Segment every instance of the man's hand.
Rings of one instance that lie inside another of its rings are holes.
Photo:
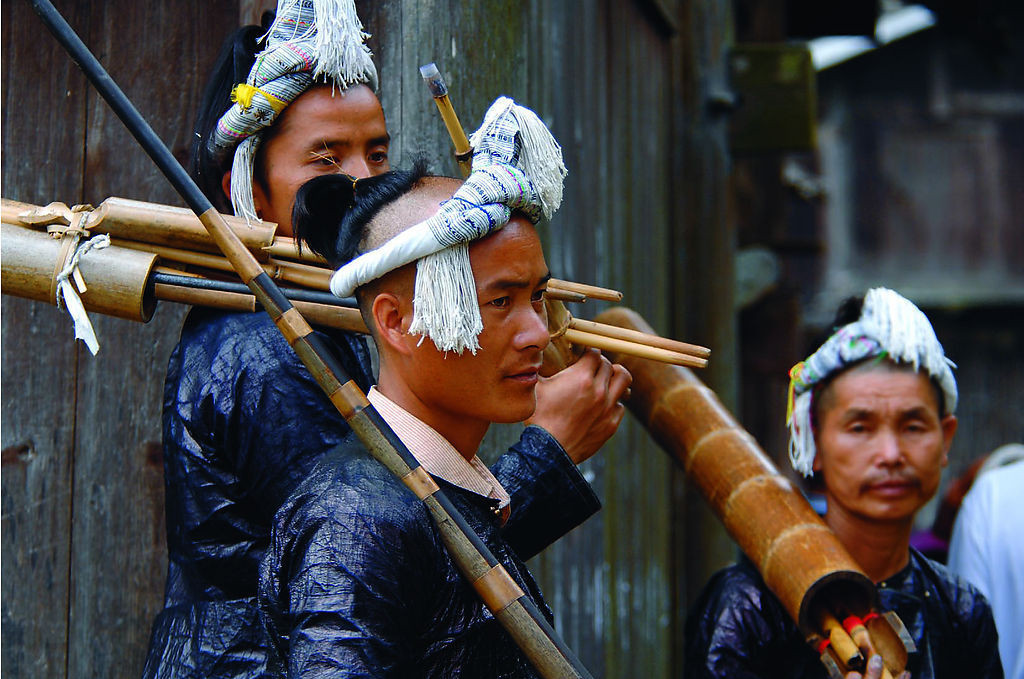
[[[887,672],[883,673],[884,664],[881,656],[877,654],[871,656],[865,672],[862,676],[859,672],[848,672],[845,679],[880,679],[892,676]],[[904,671],[895,679],[910,679],[909,672]]]
[[[610,362],[595,349],[588,349],[576,363],[548,378],[541,378],[537,388],[537,408],[534,415],[525,423],[543,427],[559,442],[573,461],[578,464],[592,456],[615,432],[624,415],[625,409],[619,399],[627,396],[632,377],[624,367]]]

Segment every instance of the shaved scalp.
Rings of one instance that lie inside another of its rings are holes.
[[[405,194],[381,208],[367,226],[362,240],[359,245],[360,252],[365,252],[376,249],[402,232],[434,215],[438,210],[442,202],[450,198],[462,184],[462,180],[445,177],[432,177],[428,176],[421,179]]]
[[[406,230],[436,214],[442,202],[450,198],[462,184],[462,180],[452,178],[427,176],[422,178],[406,193],[381,207],[366,226],[363,238],[359,245],[359,252],[365,252],[376,249]],[[365,323],[376,339],[376,329],[372,314],[372,302],[381,292],[389,292],[399,297],[411,300],[413,293],[415,263],[410,263],[363,285],[356,292],[361,314]]]

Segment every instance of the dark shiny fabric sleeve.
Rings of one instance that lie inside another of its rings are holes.
[[[279,651],[285,659],[284,675],[290,678],[351,677],[415,677],[415,671],[409,664],[415,636],[406,623],[417,618],[415,603],[423,598],[414,591],[421,575],[413,562],[416,555],[430,554],[435,546],[422,544],[408,524],[415,522],[401,505],[382,503],[377,511],[346,487],[340,492],[327,492],[305,498],[288,508],[289,516],[280,517],[286,529],[272,547],[283,560],[275,575],[286,579],[269,585],[278,591],[281,602],[287,601],[289,610],[278,618],[279,634],[286,636],[288,647]],[[359,506],[366,511],[354,512],[345,507]],[[422,559],[427,567],[431,559]]]
[[[762,679],[779,676],[804,676],[798,673],[789,673],[794,664],[803,663],[806,650],[802,645],[794,647],[792,654],[785,652],[793,641],[780,636],[780,632],[791,626],[776,599],[760,585],[760,578],[748,563],[742,563],[718,572],[709,583],[691,611],[686,624],[685,676],[689,679]]]
[[[594,491],[558,442],[543,428],[531,426],[525,429],[519,441],[492,466],[492,472],[511,497],[511,513],[502,534],[521,559],[528,560],[598,511],[601,504]]]

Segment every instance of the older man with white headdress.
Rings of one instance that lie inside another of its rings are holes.
[[[914,679],[973,677],[1001,678],[996,632],[988,602],[974,588],[909,546],[915,514],[936,493],[956,427],[957,390],[952,368],[927,318],[913,303],[890,289],[874,288],[861,299],[848,300],[839,310],[832,335],[807,359],[790,370],[790,457],[795,471],[812,478],[811,483],[824,494],[827,504],[825,521],[878,588],[881,610],[895,610],[910,632],[918,649],[909,658],[907,669]],[[687,677],[825,677],[825,669],[752,565],[745,560],[716,574],[692,610],[687,625]],[[864,676],[874,679],[882,675],[881,656],[875,655]]]

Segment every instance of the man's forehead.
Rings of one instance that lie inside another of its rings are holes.
[[[837,401],[836,405],[846,410],[871,411],[898,405],[904,409],[914,409],[923,404],[938,410],[938,395],[934,384],[927,374],[906,365],[898,365],[886,360],[854,366],[836,377],[831,386]]]

